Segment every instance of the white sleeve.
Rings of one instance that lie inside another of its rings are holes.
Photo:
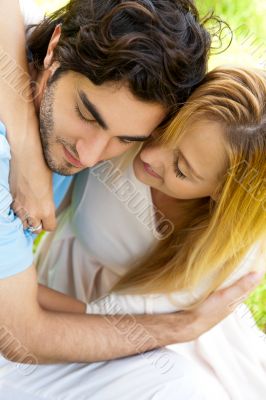
[[[116,315],[114,314],[154,314],[169,313],[183,310],[186,306],[190,305],[199,300],[211,283],[212,279],[210,276],[204,284],[199,286],[195,291],[187,291],[185,290],[176,292],[168,296],[166,294],[138,295],[124,295],[113,292],[92,302],[87,304],[86,314]],[[220,289],[228,287],[247,274],[252,271],[256,271],[265,270],[265,260],[262,253],[260,244],[257,244],[251,248],[240,265],[220,287]],[[258,256],[261,252],[261,257]]]
[[[91,314],[113,315],[118,314],[155,314],[168,313],[177,311],[177,307],[171,302],[167,296],[163,294],[155,295],[124,295],[115,293],[111,293],[99,299],[87,304],[86,314]]]
[[[250,272],[259,272],[264,270],[266,272],[265,268],[266,268],[265,256],[263,253],[263,246],[261,246],[261,243],[256,243],[248,252],[240,264],[219,288],[222,289],[230,286]]]
[[[20,5],[22,16],[23,14],[25,26],[38,23],[43,19],[44,15],[44,11],[39,7],[37,5],[34,0],[18,0],[20,1]]]

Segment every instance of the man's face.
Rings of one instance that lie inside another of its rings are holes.
[[[63,175],[72,175],[86,168],[91,167],[101,161],[113,158],[125,152],[137,142],[145,141],[166,116],[166,110],[158,103],[147,103],[136,99],[125,85],[116,85],[107,83],[100,86],[96,86],[81,74],[70,71],[61,76],[53,82],[48,78],[42,77],[44,88],[39,99],[40,115],[40,127],[41,137],[45,158],[50,169]]]

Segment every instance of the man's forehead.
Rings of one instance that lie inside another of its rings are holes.
[[[88,112],[93,115],[104,129],[125,132],[129,135],[139,136],[148,135],[165,119],[167,112],[163,106],[157,103],[146,102],[136,98],[126,86],[112,84],[110,83],[97,86],[87,79],[85,85],[83,80],[76,87],[76,95],[77,99]]]

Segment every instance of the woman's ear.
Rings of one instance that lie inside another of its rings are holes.
[[[45,70],[49,69],[53,62],[54,50],[56,47],[58,43],[62,33],[61,24],[58,24],[55,29],[49,43],[46,56],[44,60],[44,68]]]

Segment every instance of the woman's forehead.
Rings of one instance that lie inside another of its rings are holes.
[[[191,125],[191,127],[183,134],[178,143],[177,147],[189,162],[193,165],[193,169],[197,171],[198,174],[212,180],[214,176],[220,175],[224,170],[227,164],[226,137],[225,139],[224,130],[221,124],[211,121],[201,121]]]

